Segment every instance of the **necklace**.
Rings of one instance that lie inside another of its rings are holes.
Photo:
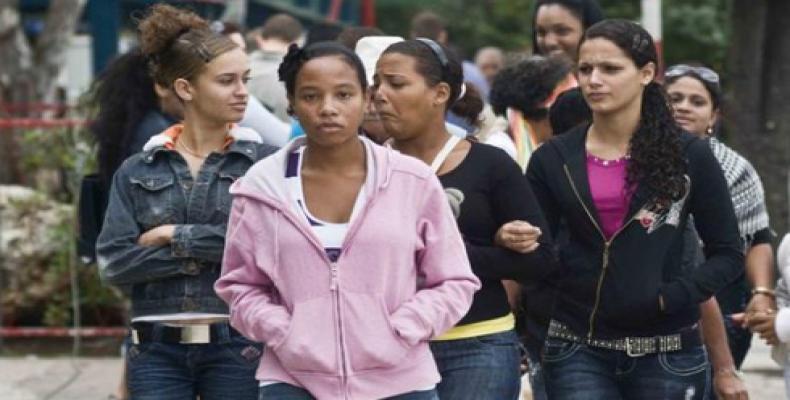
[[[201,155],[187,146],[185,142],[186,141],[177,140],[176,144],[181,144],[181,146],[186,152],[194,157],[201,159],[205,159],[209,155]]]

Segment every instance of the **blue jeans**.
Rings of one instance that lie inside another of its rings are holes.
[[[306,390],[295,386],[284,383],[279,383],[275,384],[269,385],[260,388],[258,400],[314,400],[315,398]],[[435,389],[425,391],[416,391],[387,398],[384,400],[439,400]]]
[[[215,343],[201,344],[179,344],[163,343],[155,339],[160,336],[161,326],[157,324],[154,330],[154,341],[132,345],[127,354],[128,387],[131,398],[137,400],[193,400],[199,395],[201,400],[248,399],[252,400],[257,399],[258,385],[254,375],[262,352],[262,346],[245,338],[225,324],[219,333],[219,337]]]
[[[658,400],[671,399],[686,400],[705,399],[707,395],[710,370],[705,349],[702,345],[667,353],[650,354],[638,357],[629,357],[626,352],[596,348],[555,338],[548,338],[545,346],[543,363],[545,374],[547,395],[554,400],[597,400],[601,399],[614,400],[623,399]]]
[[[441,376],[441,381],[437,386],[439,399],[466,400],[518,400],[520,388],[520,362],[519,339],[513,330],[505,332],[464,339],[441,341],[433,341],[430,345]]]
[[[529,382],[532,390],[532,396],[533,400],[548,400],[547,393],[546,395],[545,380],[543,366],[541,365],[540,354],[533,351],[531,352],[527,349],[527,357],[529,365],[529,370],[528,374],[529,378]]]

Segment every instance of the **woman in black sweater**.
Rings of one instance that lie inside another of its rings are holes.
[[[499,149],[451,136],[444,126],[445,113],[450,106],[455,111],[465,110],[470,120],[475,120],[482,107],[477,94],[471,87],[464,88],[460,62],[439,44],[425,38],[395,43],[385,50],[378,62],[374,79],[374,102],[386,131],[392,138],[390,145],[403,153],[414,156],[432,165],[446,191],[467,247],[467,251],[473,270],[482,282],[482,289],[476,293],[471,309],[458,325],[442,336],[434,339],[431,347],[442,377],[438,389],[440,398],[455,399],[517,399],[520,385],[518,340],[514,331],[514,320],[502,282],[504,278],[522,281],[542,278],[553,267],[552,247],[540,208],[517,164]],[[519,235],[529,242],[522,253],[506,249],[495,244],[496,233],[503,224],[516,220],[521,221]]]
[[[606,20],[589,28],[580,43],[578,67],[580,87],[593,112],[593,124],[579,127],[549,141],[534,153],[526,172],[552,231],[559,238],[561,273],[559,294],[544,350],[547,392],[552,399],[631,399],[704,398],[707,390],[708,363],[697,325],[700,303],[741,274],[743,259],[735,217],[725,181],[716,160],[706,143],[678,130],[660,86],[654,81],[657,65],[656,49],[649,34],[636,24],[621,20]],[[689,273],[682,269],[683,232],[690,212],[694,214],[697,229],[704,243],[707,261]]]

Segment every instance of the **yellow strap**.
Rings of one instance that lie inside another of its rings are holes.
[[[514,329],[515,325],[515,318],[511,312],[505,316],[454,327],[442,335],[431,340],[438,341],[453,340],[469,338],[504,332]]]

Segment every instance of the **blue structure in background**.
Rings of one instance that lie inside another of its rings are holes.
[[[212,0],[171,1],[153,0],[88,0],[79,30],[83,32],[90,32],[92,39],[93,70],[95,74],[99,73],[118,52],[119,35],[123,28],[134,29],[134,18],[154,3],[171,3],[183,7],[188,7],[207,19],[212,20],[221,18],[225,7],[224,1]],[[245,24],[250,29],[260,26],[267,17],[275,13],[286,12],[301,20],[308,27],[319,22],[324,22],[333,0],[247,0],[247,13]],[[43,28],[43,16],[51,0],[20,0],[20,9],[26,18],[25,29],[29,35],[35,36]],[[342,1],[339,15],[340,23],[357,23],[359,19],[360,0]]]

